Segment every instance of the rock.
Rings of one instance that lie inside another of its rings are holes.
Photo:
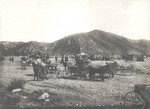
[[[19,106],[19,109],[23,109],[25,107],[23,106]]]
[[[12,92],[13,93],[19,92],[23,89],[17,88],[19,89],[13,89]]]
[[[47,92],[43,94],[37,99],[40,100],[45,100],[49,98],[49,94]]]
[[[23,100],[24,99],[28,98],[26,96],[22,96]]]

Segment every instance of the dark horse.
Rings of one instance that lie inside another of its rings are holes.
[[[118,69],[118,65],[116,61],[113,63],[109,63],[104,66],[102,66],[98,68],[93,68],[92,65],[93,64],[91,64],[87,66],[89,70],[89,75],[91,80],[93,76],[94,77],[95,77],[95,73],[99,73],[99,77],[100,75],[103,82],[104,80],[104,74],[107,73],[110,75],[112,75],[113,78],[114,76],[114,72]]]
[[[43,66],[36,64],[33,62],[32,63],[34,74],[34,82],[36,78],[38,82],[39,77],[40,79],[44,79],[45,72],[45,68]]]

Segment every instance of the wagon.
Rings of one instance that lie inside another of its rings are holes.
[[[129,74],[127,75],[132,75],[134,71],[133,65],[131,65],[126,67],[122,65],[123,66],[120,66],[119,70],[121,74],[125,75]]]
[[[69,73],[74,74],[72,73],[77,73],[78,69],[78,67],[74,65],[70,66],[67,66],[68,68]]]
[[[126,108],[129,107],[136,107],[136,109],[150,109],[150,84],[146,85],[147,84],[143,84],[139,85],[135,85],[134,91],[128,92],[124,97],[124,105]]]
[[[51,73],[55,72],[56,73],[58,65],[57,63],[50,63],[52,64],[47,64],[46,67],[46,73]]]
[[[85,76],[86,73],[85,72],[87,71],[87,67],[86,66],[88,65],[87,60],[88,59],[84,58],[85,54],[83,53],[81,53],[81,57],[79,54],[76,58],[75,56],[75,63],[73,62],[74,63],[70,62],[72,63],[68,62],[67,64],[68,72],[73,75],[76,75]]]
[[[82,72],[82,71],[78,66],[74,65],[70,66],[66,66],[68,67],[68,72],[73,75],[77,74],[81,74]]]

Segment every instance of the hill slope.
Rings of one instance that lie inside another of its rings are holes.
[[[149,41],[145,40],[134,40],[128,39],[124,37],[120,36],[110,33],[98,30],[93,30],[93,31],[85,33],[76,34],[68,36],[62,39],[57,41],[55,46],[53,50],[51,51],[55,54],[60,53],[66,54],[67,53],[75,53],[84,52],[88,54],[97,53],[115,53],[119,54],[122,53],[124,53],[122,54],[131,52],[134,53],[141,53],[148,54],[148,53],[150,50],[148,46],[149,46]]]
[[[25,43],[26,42],[3,42],[5,41],[0,42],[0,54],[5,55],[13,54],[14,55],[24,55],[31,54],[36,52],[40,52],[54,54],[76,54],[82,52],[84,52],[88,54],[99,53],[109,53],[114,54],[112,53],[118,54],[131,53],[142,54],[140,53],[146,54],[150,54],[150,47],[149,45],[150,41],[146,40],[133,40],[125,38],[126,37],[119,36],[115,34],[110,33],[98,30],[94,30],[86,33],[80,33],[71,35],[63,38],[59,40],[52,43],[41,43],[33,41]]]

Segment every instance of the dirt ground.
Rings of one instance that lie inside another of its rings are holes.
[[[122,106],[123,104],[123,98],[127,92],[132,91],[134,90],[134,86],[137,84],[150,84],[150,75],[149,62],[148,60],[144,62],[126,62],[122,60],[117,61],[119,65],[130,66],[128,65],[133,65],[134,69],[134,73],[132,75],[126,74],[128,75],[124,75],[120,72],[117,72],[117,73],[114,78],[105,79],[103,83],[100,78],[96,78],[93,80],[89,80],[89,78],[85,79],[79,78],[80,79],[69,78],[65,76],[66,74],[62,65],[61,64],[57,67],[61,71],[59,76],[57,73],[52,74],[48,74],[48,79],[37,81],[33,81],[33,71],[32,66],[27,68],[26,70],[22,70],[21,67],[19,60],[20,62],[20,57],[15,57],[15,61],[13,63],[9,61],[7,56],[7,58],[2,62],[0,62],[0,81],[3,85],[7,87],[11,80],[15,78],[21,78],[27,81],[23,89],[19,94],[21,97],[25,96],[28,98],[24,99],[22,98],[19,104],[21,106],[30,106],[28,107],[37,106],[83,106],[98,106],[108,108],[106,107],[112,106],[110,107],[116,106],[114,109],[121,109],[116,107],[118,106]],[[47,92],[50,96],[49,99],[51,100],[48,102],[37,101],[37,99],[43,92]],[[141,72],[137,72],[135,71],[139,71],[139,68]]]

